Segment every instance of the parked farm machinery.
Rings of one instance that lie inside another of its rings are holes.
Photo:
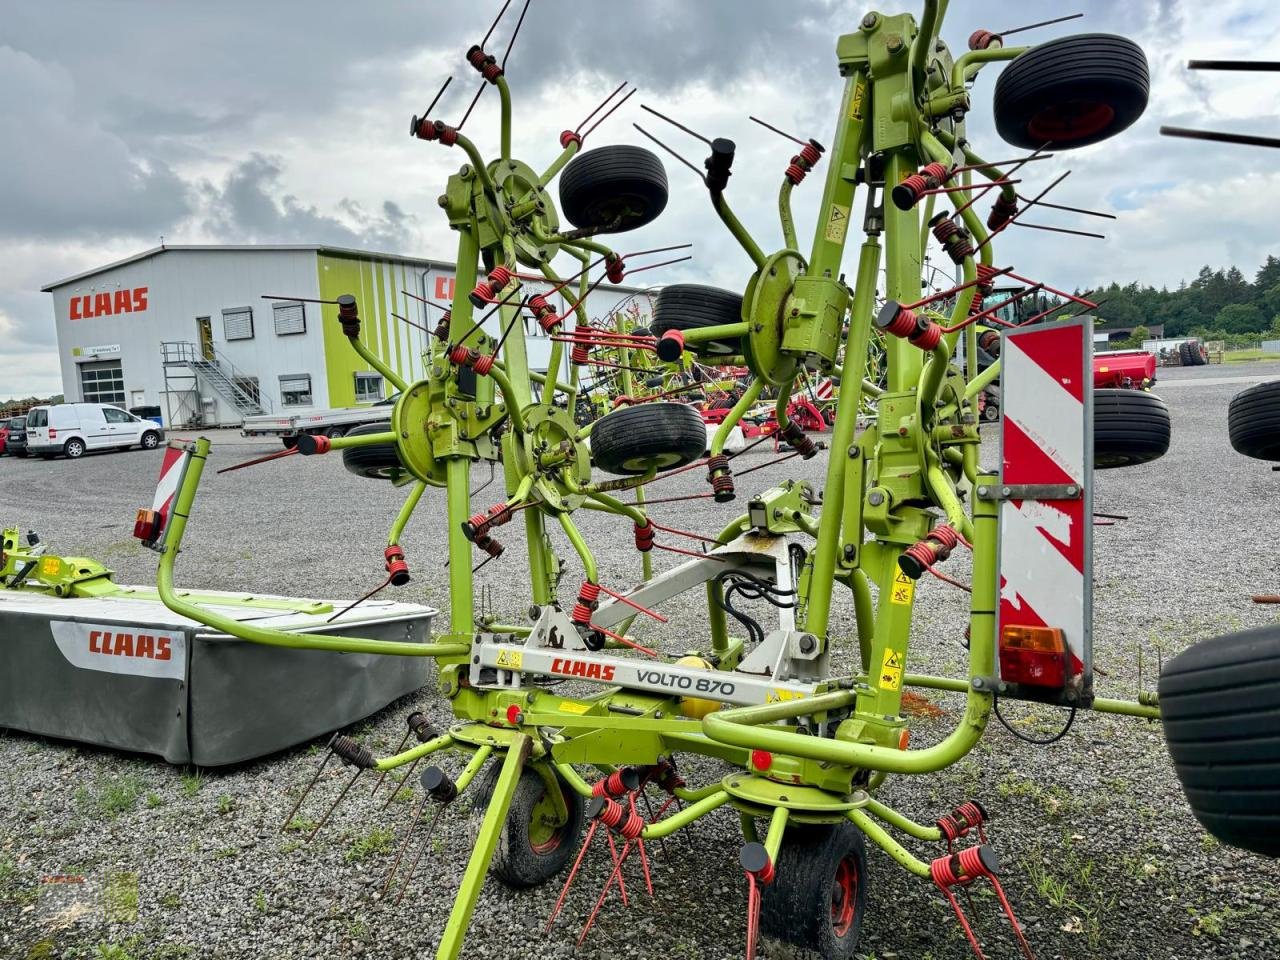
[[[582,147],[617,105],[621,87],[583,124],[560,135],[558,156],[541,171],[513,154],[513,106],[504,63],[478,43],[465,58],[500,95],[499,157],[488,161],[461,128],[424,114],[409,124],[414,139],[465,154],[439,201],[458,238],[457,289],[424,380],[406,383],[363,344],[358,299],[343,293],[323,310],[363,359],[401,392],[386,425],[339,438],[301,437],[294,457],[341,453],[348,468],[409,487],[385,545],[386,587],[403,587],[413,576],[400,536],[431,489],[441,490],[449,520],[450,629],[426,645],[290,634],[227,618],[175,589],[175,566],[211,448],[205,439],[182,445],[181,477],[171,508],[140,514],[138,535],[160,552],[158,590],[170,609],[246,640],[283,648],[434,657],[455,724],[439,731],[414,714],[401,749],[381,758],[353,738],[336,735],[329,745],[355,778],[426,767],[403,844],[430,832],[469,790],[487,806],[436,956],[457,958],[486,873],[515,888],[548,883],[572,864],[556,912],[561,912],[584,856],[611,856],[614,868],[580,937],[637,861],[648,886],[647,847],[726,807],[739,814],[744,838],[737,860],[748,888],[747,955],[761,931],[835,959],[854,956],[866,902],[868,839],[949,900],[978,956],[983,953],[956,896],[979,881],[993,886],[1021,952],[1032,954],[1003,891],[982,805],[964,797],[930,823],[915,822],[876,797],[889,775],[928,775],[962,760],[981,739],[998,697],[1158,719],[1155,695],[1124,703],[1095,693],[1090,634],[1092,468],[1150,462],[1167,449],[1169,425],[1094,404],[1089,322],[1008,324],[982,301],[1004,274],[1091,310],[1092,302],[1017,275],[992,244],[1063,177],[1032,193],[1019,185],[1052,152],[1090,144],[1122,132],[1146,107],[1147,65],[1140,48],[1120,36],[1076,35],[1033,46],[1006,46],[1003,35],[979,29],[957,57],[939,37],[945,4],[926,0],[922,17],[869,13],[835,45],[844,91],[830,146],[799,138],[778,192],[782,246],[770,251],[745,229],[730,203],[735,143],[699,135],[710,155],[692,170],[751,266],[741,293],[682,283],[663,288],[648,332],[592,327],[585,303],[601,277],[617,282],[643,267],[599,238],[649,224],[667,205],[667,176],[658,155],[636,146]],[[664,398],[622,404],[583,427],[572,416],[593,356],[624,365],[637,352],[667,364],[749,369],[750,377],[704,454],[704,423],[690,406]],[[811,461],[818,448],[791,417],[805,378],[841,378],[825,471],[753,493],[724,441],[768,388],[786,455]],[[972,551],[970,594],[965,675],[942,678],[909,671],[912,616],[917,594],[955,579],[937,568],[960,549]],[[648,489],[677,470],[705,469],[710,500],[727,505],[725,526],[692,551],[668,540],[688,534],[654,520]],[[472,564],[501,558],[500,527],[523,526],[528,558],[527,622],[477,617]],[[610,515],[633,541],[640,562],[636,584],[608,584],[574,517],[582,509]],[[1023,156],[994,164],[977,154],[965,131],[973,81],[987,65],[1008,63],[994,87],[997,129]],[[688,591],[706,592],[707,610],[678,656],[643,646],[631,627]],[[939,743],[913,748],[901,701],[908,687],[963,693],[963,717]],[[1003,370],[1002,469],[981,466],[975,397]],[[803,253],[792,213],[792,194],[825,161],[815,235]],[[471,467],[501,462],[506,498],[480,511],[470,502]],[[923,253],[934,242],[960,274],[954,288],[922,297]],[[520,328],[526,314],[554,339],[547,373],[530,372]],[[522,289],[525,269],[577,294],[565,314]],[[731,772],[704,785],[684,782],[682,756],[715,757]],[[768,601],[776,623],[741,616],[734,596]],[[865,375],[874,330],[883,342],[883,387]],[[837,601],[852,608],[857,631],[845,638],[831,624]],[[657,548],[688,555],[678,566],[656,573],[650,559]],[[982,345],[1001,359],[978,372],[978,324],[992,326]],[[873,420],[857,429],[864,395],[876,397]],[[859,233],[857,263],[846,283],[844,256]],[[578,265],[567,278],[553,264],[565,256]],[[966,365],[952,360],[964,340]]]

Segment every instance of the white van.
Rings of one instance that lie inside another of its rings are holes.
[[[95,403],[66,403],[32,407],[27,415],[28,452],[49,459],[61,453],[72,459],[82,456],[87,450],[122,449],[137,445],[144,449],[155,449],[164,438],[163,429],[151,420],[142,419],[114,406]]]

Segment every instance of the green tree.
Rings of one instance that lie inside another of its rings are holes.
[[[1257,307],[1250,303],[1232,303],[1222,308],[1215,317],[1215,326],[1228,333],[1245,333],[1259,331],[1265,327],[1262,313]]]

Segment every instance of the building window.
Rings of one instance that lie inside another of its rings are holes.
[[[252,339],[254,335],[252,307],[239,307],[222,310],[224,325],[224,338],[227,342],[238,340]]]
[[[124,405],[125,401],[125,394],[121,361],[116,360],[80,364],[80,377],[81,397],[83,402]]]
[[[282,406],[308,406],[312,404],[311,381],[310,375],[304,374],[297,375],[282,375],[279,377]]]
[[[273,304],[273,310],[275,333],[280,336],[306,333],[306,324],[304,303],[298,302],[281,302]]]
[[[374,403],[380,401],[384,398],[383,379],[381,375],[373,373],[355,373],[354,377],[355,383],[355,402],[360,403]]]

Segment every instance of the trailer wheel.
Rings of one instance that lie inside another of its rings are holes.
[[[583,820],[583,801],[581,796],[556,777],[569,812],[565,823],[555,824],[554,805],[547,793],[544,779],[534,770],[526,769],[521,774],[491,862],[490,873],[504,885],[516,889],[536,887],[548,881],[561,872],[577,848]],[[494,780],[486,780],[491,795]]]
[[[830,827],[798,827],[787,830],[775,867],[775,881],[762,890],[760,919],[762,933],[817,954],[825,960],[851,960],[855,956],[866,899],[866,866],[865,845],[862,833],[849,822],[841,822]]]
[[[576,227],[601,232],[621,232],[641,227],[655,220],[665,208],[668,198],[668,187],[665,169],[660,159],[650,151],[638,146],[615,144],[588,151],[577,156],[567,165],[560,177],[559,190],[561,209],[566,219]]]
[[[1193,813],[1211,834],[1228,844],[1271,857],[1280,857],[1280,739],[1276,735],[1276,716],[1280,714],[1280,626],[1272,625],[1201,641],[1176,656],[1164,668],[1159,683],[1160,707],[1164,732],[1174,766]]]
[[[400,460],[394,442],[368,446],[347,448],[342,451],[343,466],[351,473],[365,478],[395,480],[406,470]],[[347,437],[389,432],[391,428],[389,420],[360,425],[347,432]]]
[[[1228,419],[1230,441],[1233,449],[1246,456],[1265,461],[1280,461],[1280,380],[1251,387],[1236,395],[1229,404]]]
[[[992,102],[997,130],[1006,143],[1032,150],[1049,143],[1054,151],[1085,146],[1112,137],[1129,127],[1143,114],[1148,102],[1150,81],[1147,61],[1141,47],[1126,37],[1103,34],[1082,34],[1052,40],[1039,45],[1013,60],[997,79]]]
[[[740,322],[742,318],[743,299],[740,294],[714,287],[694,284],[672,284],[661,289],[657,296],[651,329],[658,338],[670,330],[683,331]],[[733,355],[743,353],[743,344],[740,336],[689,345],[690,351],[698,355]]]
[[[706,445],[706,430],[702,418],[688,405],[672,402],[652,402],[616,409],[598,420],[591,431],[591,452],[595,464],[606,472],[619,475],[641,475],[652,469],[667,469],[687,465],[700,457]]]
[[[1171,437],[1169,409],[1160,398],[1147,392],[1114,388],[1094,389],[1094,469],[1106,469],[1140,465],[1156,460],[1168,451]]]

